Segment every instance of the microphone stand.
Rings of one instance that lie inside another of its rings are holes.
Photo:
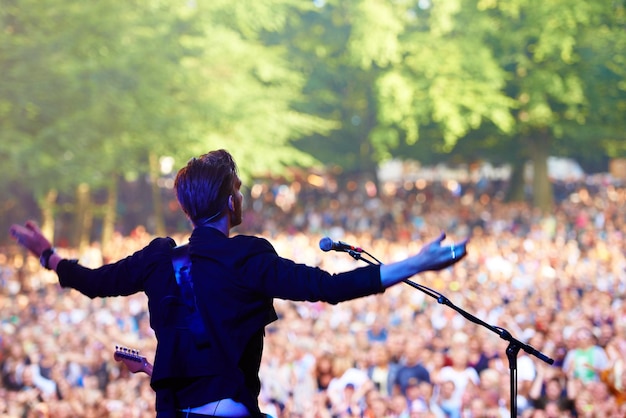
[[[436,299],[439,304],[446,305],[455,310],[465,318],[474,323],[483,326],[496,334],[501,338],[509,342],[506,351],[506,355],[509,363],[510,377],[510,414],[511,418],[517,418],[517,358],[518,354],[521,349],[547,363],[552,365],[554,360],[527,344],[515,338],[504,328],[490,325],[473,315],[455,305],[446,297],[440,293],[427,287],[405,278],[404,283]],[[363,261],[371,265],[377,264],[382,266],[382,263],[366,251],[347,250],[346,252],[355,259]],[[364,253],[376,261],[376,263],[363,257]]]

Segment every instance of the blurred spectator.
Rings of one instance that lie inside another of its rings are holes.
[[[325,391],[328,387],[333,377],[333,362],[332,355],[328,352],[324,352],[316,357],[315,368],[314,374],[317,386],[318,391]]]
[[[328,386],[327,391],[332,411],[336,413],[351,414],[356,413],[358,406],[358,414],[362,410],[365,394],[373,388],[373,384],[369,379],[366,372],[353,366],[353,360],[349,357],[344,357],[335,361],[333,365],[333,372],[334,376]]]
[[[545,409],[547,404],[550,403],[557,405],[560,411],[569,413],[573,413],[574,409],[574,403],[572,393],[572,385],[567,384],[568,380],[556,369],[547,365],[539,364],[537,368],[537,374],[529,391],[528,396],[531,407],[537,409]]]
[[[390,417],[395,418],[408,418],[410,415],[410,410],[409,405],[407,399],[404,395],[400,394],[396,394],[391,396],[390,403]]]
[[[454,386],[454,390],[448,402],[449,408],[455,410],[462,407],[464,395],[467,391],[472,389],[478,386],[480,382],[479,376],[475,369],[469,366],[468,359],[469,354],[467,350],[464,346],[456,346],[447,354],[452,364],[441,368],[434,378],[435,382],[440,384],[447,381],[453,382]]]
[[[386,418],[391,416],[392,412],[388,404],[388,398],[381,395],[378,390],[373,389],[368,392],[365,397],[365,406],[362,417],[365,418]]]
[[[443,380],[435,385],[434,394],[431,407],[434,411],[438,411],[438,416],[449,418],[461,418],[461,403],[454,397],[455,391],[455,383],[451,380]]]
[[[393,385],[398,372],[398,365],[390,361],[390,356],[386,346],[380,343],[377,343],[372,345],[370,352],[371,362],[367,370],[367,374],[369,378],[374,384],[377,390],[386,396],[390,396],[393,391]]]
[[[384,318],[379,315],[377,315],[374,320],[372,324],[367,331],[367,337],[369,342],[386,342],[388,334],[385,324],[386,318]]]
[[[408,398],[410,396],[407,392],[410,387],[416,387],[421,382],[425,382],[430,383],[430,374],[426,368],[422,363],[425,344],[421,337],[417,335],[413,338],[409,339],[406,344],[403,358],[396,374],[395,385],[398,391]]]
[[[347,383],[344,387],[342,396],[338,397],[337,402],[333,404],[332,411],[332,416],[339,418],[346,418],[361,417],[363,413],[359,397],[355,393],[355,386],[351,383]]]
[[[598,381],[599,377],[598,371],[606,369],[609,365],[608,358],[604,349],[596,344],[594,335],[589,327],[583,326],[577,329],[573,336],[573,346],[568,352],[564,360],[563,369],[569,378],[578,379],[583,383]]]

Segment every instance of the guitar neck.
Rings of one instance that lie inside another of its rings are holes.
[[[148,376],[152,376],[153,369],[153,365],[144,357],[139,355],[139,353],[137,350],[131,349],[124,347],[116,346],[116,350],[114,356],[115,360],[123,363],[132,373],[143,372],[147,374]]]
[[[145,373],[149,376],[151,377],[152,375],[153,369],[153,365],[150,363],[146,361],[142,370]]]

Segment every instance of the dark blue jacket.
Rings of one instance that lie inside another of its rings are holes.
[[[151,383],[157,394],[157,411],[160,417],[166,417],[172,409],[198,406],[218,399],[232,398],[245,404],[256,416],[259,411],[257,399],[260,389],[258,374],[262,355],[264,327],[278,318],[272,304],[274,298],[302,301],[322,301],[336,303],[384,291],[380,281],[379,266],[366,266],[349,272],[332,275],[318,268],[304,265],[279,257],[269,242],[262,238],[242,235],[227,237],[217,230],[209,227],[195,228],[189,240],[189,251],[192,262],[192,277],[197,303],[209,335],[209,346],[197,346],[188,326],[188,309],[182,301],[172,265],[172,248],[176,245],[171,238],[157,238],[146,247],[130,256],[115,263],[92,269],[66,261],[59,262],[57,270],[62,287],[71,287],[92,298],[127,295],[142,291],[148,295],[151,326],[156,334],[158,342]]]

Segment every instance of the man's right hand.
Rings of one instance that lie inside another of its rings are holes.
[[[43,234],[36,223],[33,221],[27,221],[23,226],[15,224],[10,227],[10,235],[16,240],[18,244],[30,251],[34,255],[39,258],[46,249],[53,247],[50,242]]]

